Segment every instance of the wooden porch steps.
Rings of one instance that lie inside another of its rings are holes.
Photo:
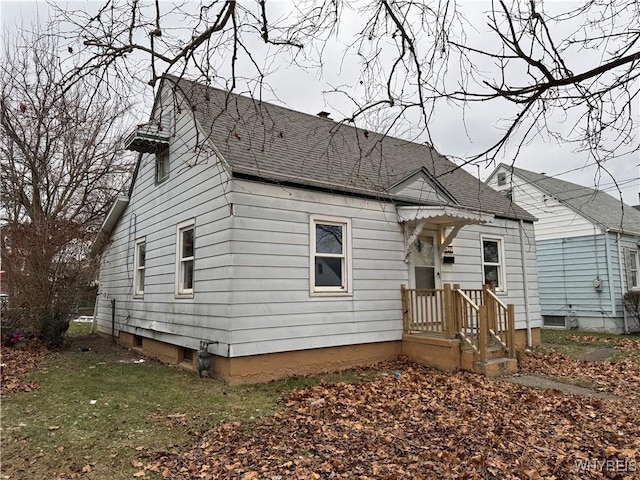
[[[517,373],[518,370],[517,365],[517,358],[502,357],[489,360],[485,362],[473,362],[473,371],[488,377],[496,377],[506,375],[511,375]]]
[[[505,304],[495,293],[491,287],[484,285],[482,289],[461,289],[459,285],[445,284],[443,289],[408,289],[402,284],[401,293],[403,313],[403,333],[402,350],[403,354],[419,362],[447,371],[465,370],[479,373],[486,376],[497,376],[515,373],[517,369],[514,334],[515,330],[515,307],[511,304]]]
[[[472,371],[490,377],[495,377],[517,373],[517,359],[505,356],[505,350],[500,346],[491,346],[487,348],[487,359],[485,362],[479,361],[476,353],[470,349],[462,351],[461,366],[462,370]]]

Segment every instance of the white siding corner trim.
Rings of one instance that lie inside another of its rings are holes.
[[[191,219],[177,225],[176,242],[175,288],[175,294],[176,298],[193,298],[195,278],[195,219]]]
[[[310,231],[309,239],[310,283],[310,295],[314,296],[318,295],[327,296],[352,295],[352,270],[351,223],[350,218],[310,215],[309,219]]]

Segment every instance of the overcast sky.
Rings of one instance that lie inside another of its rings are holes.
[[[317,72],[304,71],[298,68],[284,66],[277,68],[268,80],[280,103],[290,108],[312,114],[328,110],[334,120],[339,120],[350,114],[353,107],[342,95],[328,94],[335,86],[357,82],[358,73],[349,62],[340,62],[340,45],[329,46],[327,58],[335,58],[336,62],[326,62],[320,78]],[[442,154],[461,157],[476,153],[499,134],[500,106],[482,104],[465,113],[464,124],[460,108],[440,108],[437,112],[437,122],[430,126],[434,143]],[[542,138],[538,138],[521,150],[516,166],[587,186],[599,185],[600,189],[617,197],[618,193],[610,177],[606,173],[599,176],[593,161],[586,152],[573,152],[573,146],[559,145]],[[625,202],[632,205],[639,204],[638,195],[640,188],[640,159],[637,152],[611,159],[605,164],[620,186]],[[0,14],[4,32],[20,24],[29,25],[34,21],[36,11],[40,18],[47,18],[49,11],[45,2],[32,0],[14,1],[0,0]],[[488,41],[486,23],[481,15],[486,6],[486,2],[469,0],[465,5],[469,19],[476,25],[478,42]],[[470,166],[470,171],[483,179],[493,170],[494,165]],[[636,99],[635,121],[636,125],[636,145],[639,122],[640,99]],[[84,5],[91,8],[104,2],[73,2],[73,8]],[[580,71],[580,62],[577,58],[573,71]],[[341,31],[343,41],[349,30],[348,26]],[[576,2],[556,2],[558,6],[569,5]],[[509,163],[509,149],[506,157],[497,160]],[[561,128],[561,119],[551,119]]]

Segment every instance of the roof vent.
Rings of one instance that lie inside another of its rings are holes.
[[[320,111],[322,112],[317,113],[317,116],[321,118],[324,118],[329,119],[330,117],[329,118],[330,113],[325,111]]]
[[[501,172],[497,174],[498,185],[505,185],[507,181],[506,178],[506,173],[502,172]]]

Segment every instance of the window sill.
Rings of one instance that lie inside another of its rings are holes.
[[[179,294],[175,294],[175,299],[190,299],[194,298],[194,297],[193,293],[181,293]]]
[[[311,297],[353,297],[353,293],[354,292],[324,291],[319,292],[313,291],[309,293]]]
[[[144,294],[134,294],[133,297],[133,299],[137,299],[141,300],[144,299]]]

